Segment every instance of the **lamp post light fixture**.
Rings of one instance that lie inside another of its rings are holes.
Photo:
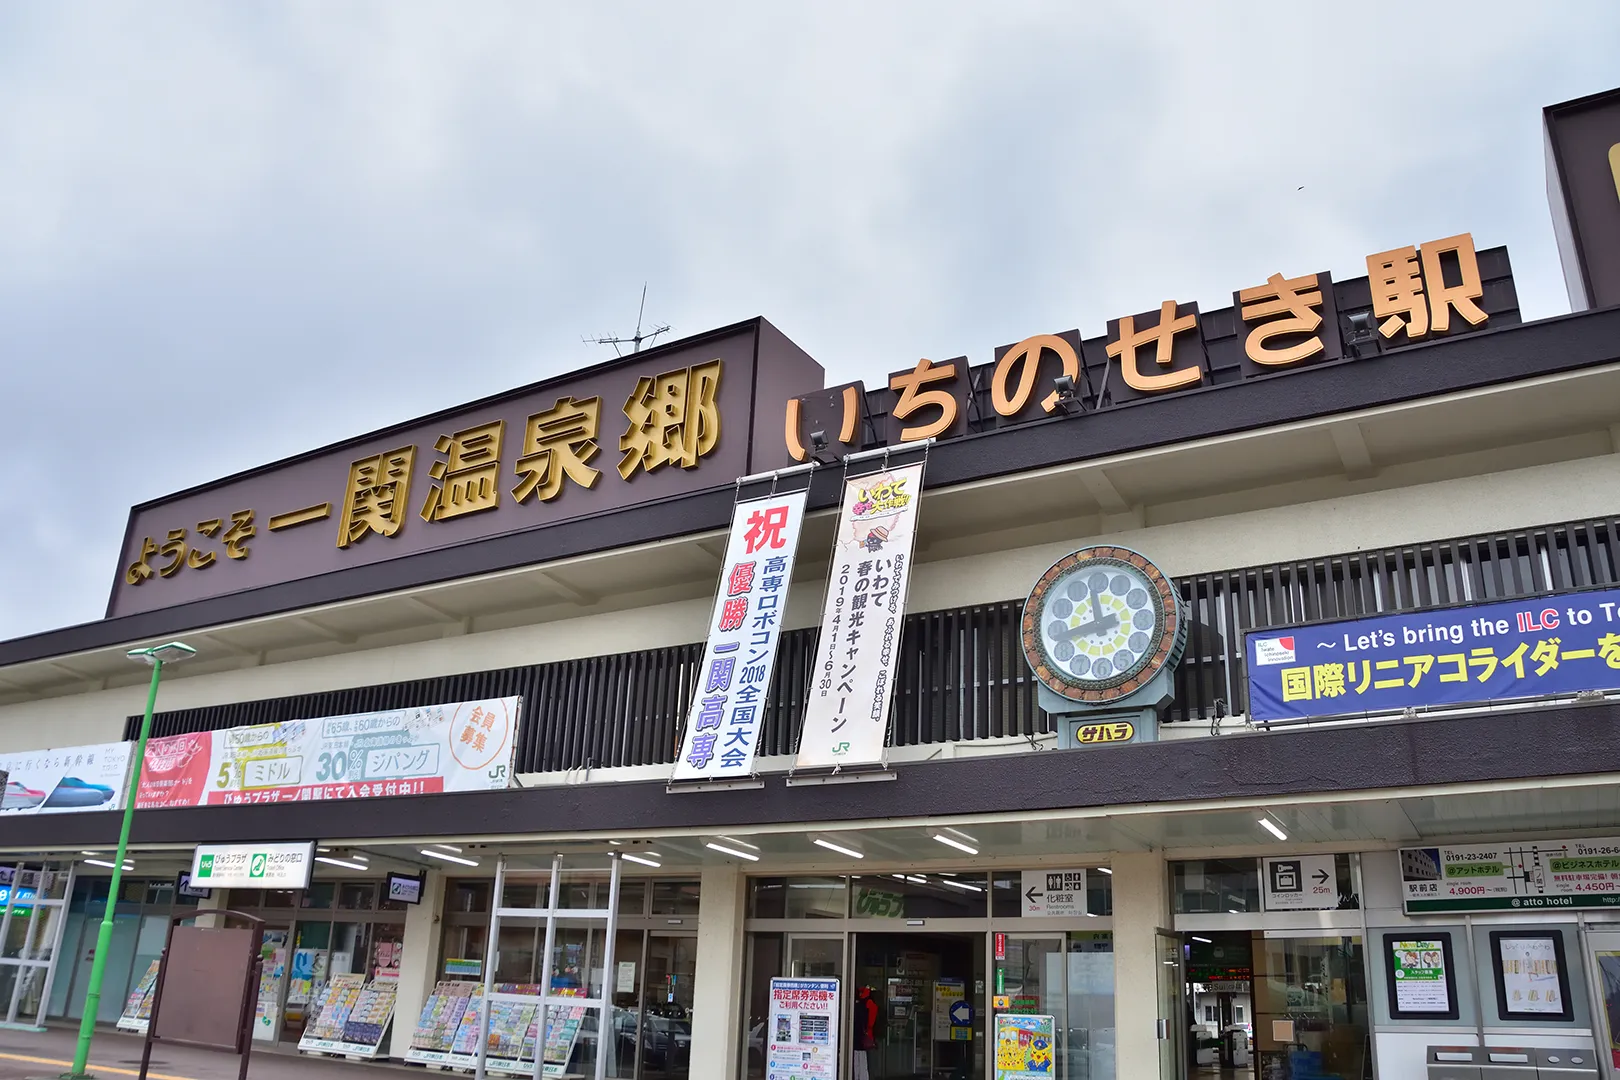
[[[152,668],[148,697],[132,764],[126,802],[122,812],[120,834],[115,855],[111,862],[111,878],[91,969],[72,1071],[63,1075],[74,1080],[92,1075],[86,1072],[91,1043],[98,1015],[107,955],[110,950],[114,926],[114,915],[137,798],[139,781],[152,724],[156,698],[164,666],[195,656],[195,649],[177,640],[147,648],[130,650],[127,654],[131,660],[149,664]]]

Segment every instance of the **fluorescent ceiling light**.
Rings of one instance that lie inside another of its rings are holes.
[[[462,851],[462,847],[446,844],[434,844],[433,847],[454,853],[460,854]]]
[[[317,847],[316,850],[319,853],[329,853],[332,849],[328,847]]]
[[[896,880],[907,880],[906,875],[900,874],[891,874],[889,876]]]
[[[1095,913],[1089,911],[1089,910],[1084,913],[1088,917],[1100,917]]]
[[[978,893],[983,893],[982,887],[946,878],[941,880],[941,884],[963,890]]]
[[[84,861],[88,864],[114,870],[115,866],[113,863],[96,859],[85,859]],[[126,862],[122,869],[126,871],[134,869],[133,863]]]
[[[759,856],[755,854],[713,842],[706,842],[704,847],[735,857],[750,861],[759,861]]]
[[[1108,867],[1098,867],[1097,869],[1100,873],[1111,876],[1113,873],[1112,869]]]
[[[351,852],[349,857],[359,862],[364,863],[369,861],[368,855],[356,852]]]
[[[314,861],[325,864],[336,866],[353,870],[364,870],[369,869],[365,864],[357,862],[353,862],[331,857],[317,855]]]
[[[626,860],[654,868],[660,868],[662,864],[654,859],[630,853],[624,853],[620,856]]]
[[[977,848],[943,833],[935,833],[931,835],[934,840],[962,851],[970,855],[977,855],[979,852]]]
[[[728,836],[720,836],[717,839],[731,845],[746,848],[755,851],[761,850],[757,845]]]
[[[812,842],[818,846],[828,849],[855,859],[864,859],[864,854],[857,850],[839,844],[824,838],[816,837]]]
[[[1288,838],[1287,834],[1267,817],[1263,817],[1257,820],[1260,825],[1280,840],[1286,841]]]
[[[1196,935],[1192,935],[1191,940],[1202,943],[1208,944],[1212,944],[1212,940],[1207,938],[1201,937]]]
[[[926,876],[911,875],[907,875],[902,878],[909,882],[921,884],[927,884],[928,882]]]
[[[1245,913],[1238,909],[1232,908],[1234,909],[1228,909],[1228,913],[1233,914],[1240,914]]]
[[[101,854],[101,852],[92,850],[82,850],[81,854],[85,856],[97,856]]]
[[[441,860],[471,867],[476,867],[480,865],[478,861],[431,849],[419,849],[422,855]]]

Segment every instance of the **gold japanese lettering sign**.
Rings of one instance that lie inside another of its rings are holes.
[[[412,422],[134,508],[109,606],[108,617],[137,613],[431,551],[732,483],[737,476],[792,464],[787,448],[753,432],[780,429],[781,401],[822,385],[822,368],[765,320],[755,319]]]

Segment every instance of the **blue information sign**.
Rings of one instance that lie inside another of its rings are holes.
[[[1246,642],[1249,715],[1256,722],[1402,710],[1620,688],[1620,589],[1608,589],[1249,632]]]

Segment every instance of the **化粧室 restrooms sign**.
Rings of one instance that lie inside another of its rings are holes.
[[[138,787],[137,808],[147,808],[345,799],[507,788],[522,698],[513,697],[226,729],[150,740]]]
[[[1253,720],[1267,721],[1447,706],[1620,688],[1620,589],[1606,589],[1251,632],[1246,641],[1249,714]]]

